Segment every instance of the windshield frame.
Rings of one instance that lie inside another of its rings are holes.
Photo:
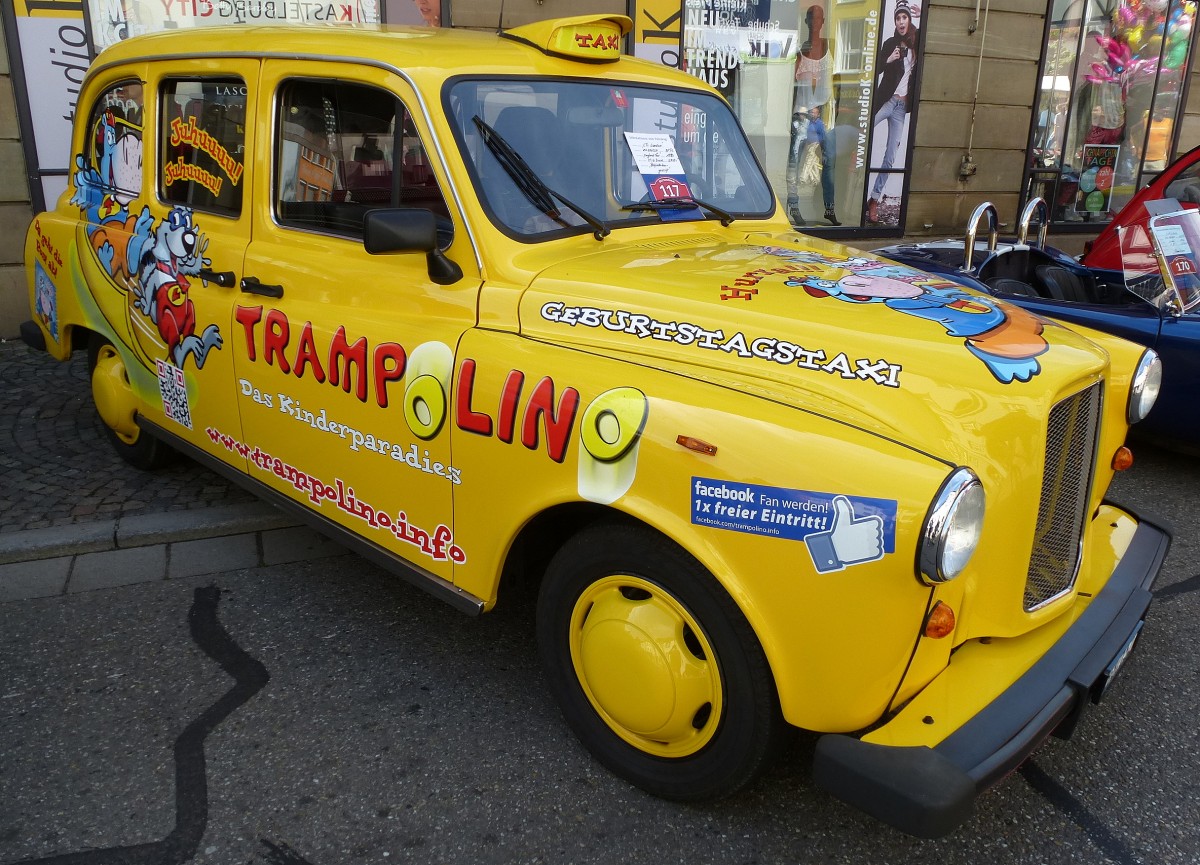
[[[1174,315],[1193,314],[1200,310],[1200,211],[1187,208],[1151,216],[1146,224],[1146,230],[1151,240],[1159,279],[1152,279],[1144,268],[1125,267],[1126,283],[1139,295],[1160,309],[1167,309]],[[1122,243],[1123,263],[1126,259],[1124,245],[1125,233],[1118,233]],[[1136,236],[1136,232],[1130,230],[1129,235]]]
[[[492,197],[499,191],[482,177],[480,159],[495,159],[473,131],[479,101],[461,98],[463,85],[526,85],[534,91],[551,91],[557,85],[601,88],[630,93],[631,99],[644,98],[651,92],[662,92],[664,102],[690,101],[705,109],[706,119],[716,113],[725,139],[721,145],[735,166],[737,176],[749,189],[746,196],[753,209],[733,209],[730,214],[738,220],[768,220],[778,213],[778,202],[762,165],[735,113],[723,98],[707,91],[660,82],[584,76],[501,74],[494,75],[466,74],[446,79],[442,91],[442,107],[461,161],[470,179],[473,192],[492,224],[506,236],[524,243],[536,243],[595,232],[594,227],[568,209],[563,216],[573,224],[537,229],[515,226],[505,219]],[[622,124],[597,123],[596,127],[611,130],[603,144],[605,162],[596,169],[603,172],[604,193],[610,206],[598,213],[585,202],[581,205],[601,219],[607,229],[663,224],[678,214],[677,210],[622,211],[622,207],[646,200],[648,192],[639,200],[625,200],[613,166],[623,169],[635,161],[622,131],[631,131]],[[705,222],[723,217],[702,206],[687,208],[689,221]],[[573,198],[570,191],[557,188],[553,180],[538,176],[555,193]],[[484,172],[499,166],[483,165]],[[705,196],[693,194],[696,199],[703,200]]]

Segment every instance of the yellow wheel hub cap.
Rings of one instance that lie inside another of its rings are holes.
[[[136,424],[136,402],[122,359],[113,346],[105,345],[99,351],[91,382],[93,398],[102,421],[126,444],[133,444],[137,441],[140,431]]]
[[[690,612],[662,587],[635,577],[616,575],[594,582],[579,598],[573,611],[570,647],[575,671],[589,701],[613,731],[625,741],[643,751],[661,757],[684,757],[698,752],[710,741],[718,726],[722,709],[722,684],[716,659],[706,636]]]

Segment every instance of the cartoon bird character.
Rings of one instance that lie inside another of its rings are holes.
[[[1001,306],[989,297],[971,293],[954,283],[902,266],[861,258],[828,263],[851,271],[837,280],[807,276],[790,278],[785,284],[801,287],[813,298],[832,297],[847,303],[880,303],[893,310],[940,324],[951,337],[963,337],[966,348],[983,362],[999,382],[1028,381],[1041,370],[1037,357],[1049,349],[1043,334],[1044,323],[1041,319],[1017,307]]]

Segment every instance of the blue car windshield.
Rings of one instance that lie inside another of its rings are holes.
[[[601,234],[624,225],[663,220],[764,218],[774,212],[775,197],[739,125],[725,103],[704,92],[596,80],[510,78],[502,79],[458,79],[450,85],[447,98],[448,113],[478,195],[493,220],[507,233],[529,241],[591,231]]]
[[[1177,312],[1192,312],[1200,307],[1200,210],[1184,209],[1175,212],[1154,215],[1149,222],[1156,262],[1161,276],[1160,284]],[[1137,232],[1119,232],[1122,242],[1123,261],[1128,285],[1136,270],[1148,270],[1140,265],[1142,257],[1135,256]],[[1162,301],[1162,294],[1151,301]]]

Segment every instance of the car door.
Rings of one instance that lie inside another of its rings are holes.
[[[1200,403],[1195,396],[1200,379],[1200,310],[1193,310],[1178,316],[1170,315],[1165,316],[1156,348],[1163,362],[1163,381],[1160,396],[1151,413],[1141,425],[1147,434],[1180,442],[1195,450],[1195,431],[1200,425]]]
[[[467,243],[443,197],[424,122],[409,109],[419,103],[395,74],[349,64],[267,61],[263,68],[259,115],[272,118],[273,140],[264,144],[271,168],[254,182],[257,206],[236,308],[232,353],[237,366],[238,397],[251,476],[389,553],[401,556],[436,578],[452,582],[454,565],[466,557],[453,541],[452,491],[463,481],[450,449],[451,377],[459,338],[475,323],[479,278],[477,269],[447,286],[432,281],[425,253],[369,254],[363,244],[364,215],[370,210],[401,205],[433,210],[444,245]],[[474,261],[474,255],[457,255],[458,261]]]
[[[91,227],[89,241],[110,274],[127,290],[124,303],[129,349],[139,363],[126,365],[146,403],[138,410],[144,418],[179,439],[243,468],[246,460],[216,439],[214,431],[239,432],[238,408],[230,396],[234,381],[233,355],[226,344],[232,319],[235,283],[250,235],[247,154],[254,151],[254,130],[245,123],[245,107],[256,86],[258,62],[233,58],[216,63],[182,58],[146,66],[144,120],[139,141],[133,141],[133,120],[119,117],[115,102],[95,118],[94,140],[101,143],[101,162],[109,160],[109,173],[119,176],[144,163],[149,181],[138,196],[101,203],[112,212],[98,230]]]

